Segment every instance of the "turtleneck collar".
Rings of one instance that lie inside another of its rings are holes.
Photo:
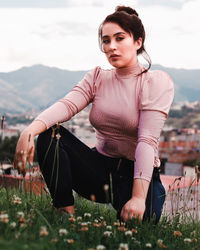
[[[121,68],[116,68],[114,69],[117,76],[124,78],[130,77],[130,75],[136,76],[140,73],[142,72],[142,67],[137,60],[137,63],[135,65],[127,67]]]

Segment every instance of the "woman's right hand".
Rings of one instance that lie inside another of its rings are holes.
[[[34,135],[30,131],[25,129],[21,134],[17,144],[14,159],[14,167],[18,169],[18,172],[24,176],[26,175],[26,165],[27,159],[30,165],[34,164],[33,163],[34,153],[35,149],[34,140]]]

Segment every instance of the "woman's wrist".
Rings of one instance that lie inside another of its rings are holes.
[[[132,198],[136,198],[146,200],[146,198],[150,182],[144,179],[139,178],[135,178],[137,179],[134,179],[133,186],[132,194]]]
[[[41,121],[37,120],[35,121],[33,121],[27,128],[23,129],[25,130],[21,133],[30,135],[34,137],[47,129],[46,125]]]

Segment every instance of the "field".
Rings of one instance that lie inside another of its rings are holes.
[[[154,225],[153,221],[142,223],[135,220],[130,221],[125,224],[116,220],[116,211],[109,205],[103,205],[88,201],[76,195],[75,210],[75,214],[73,217],[68,215],[59,213],[51,204],[51,199],[48,194],[36,195],[32,193],[26,193],[21,190],[11,189],[1,187],[0,192],[0,249],[21,249],[79,249],[83,250],[102,249],[118,249],[122,250],[135,249],[149,249],[147,248],[158,249],[164,248],[171,249],[200,249],[200,223],[190,217],[190,221],[180,220],[180,214],[176,213],[173,217],[163,215],[158,225]]]

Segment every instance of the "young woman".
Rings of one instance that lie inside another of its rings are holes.
[[[26,158],[32,163],[34,151],[34,137],[38,134],[37,149],[38,161],[45,180],[51,194],[54,206],[70,213],[74,213],[74,199],[72,189],[84,197],[102,203],[112,202],[113,207],[117,210],[117,217],[125,221],[137,216],[140,220],[150,219],[154,214],[158,223],[162,211],[162,207],[165,199],[165,190],[160,180],[159,173],[158,143],[160,134],[167,116],[173,99],[174,91],[172,79],[163,71],[148,71],[151,65],[144,47],[145,31],[142,23],[136,11],[129,7],[118,6],[113,14],[106,17],[99,29],[99,38],[100,48],[105,54],[109,63],[115,68],[104,70],[98,67],[87,73],[83,79],[63,98],[44,111],[22,132],[16,148],[15,164],[16,168],[19,162],[22,162],[22,169],[25,168]],[[90,121],[96,131],[96,148],[90,148],[83,143],[63,127],[56,129],[53,125],[68,120],[90,103],[93,104],[89,115]],[[150,66],[146,69],[139,64],[137,56],[145,53]]]

